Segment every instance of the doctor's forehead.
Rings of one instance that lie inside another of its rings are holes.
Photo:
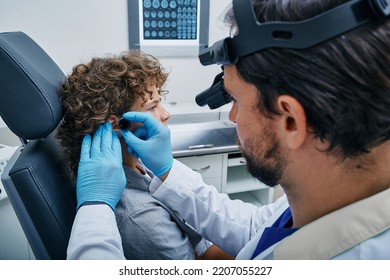
[[[225,65],[223,68],[224,73],[224,77],[223,84],[226,91],[230,94],[231,94],[234,88],[238,85],[240,78],[238,74],[237,69],[235,65]]]
[[[224,68],[224,87],[225,91],[231,95],[233,99],[237,99],[237,97],[240,99],[244,98],[247,99],[258,98],[258,91],[255,85],[244,80],[240,75],[235,65],[226,65]]]

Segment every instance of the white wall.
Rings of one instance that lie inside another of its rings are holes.
[[[41,45],[66,74],[70,72],[74,65],[87,60],[93,56],[115,53],[128,49],[127,6],[127,0],[0,0],[0,32],[13,31],[23,31]],[[195,95],[211,85],[215,75],[219,70],[218,66],[209,66],[205,67],[200,64],[197,57],[173,58],[160,58],[163,65],[171,72],[167,87],[171,92],[166,101],[171,102],[194,102]],[[209,43],[212,43],[228,34],[228,29],[217,19],[232,0],[212,0],[210,7],[210,34]]]

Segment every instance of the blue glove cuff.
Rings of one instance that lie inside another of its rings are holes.
[[[86,201],[82,203],[77,206],[77,211],[83,206],[92,205],[96,205],[103,204],[108,205],[115,213],[115,209],[113,209],[113,207],[109,204],[105,202],[101,201]]]
[[[174,161],[173,162],[173,158],[172,157],[169,163],[168,163],[161,169],[157,172],[154,174],[159,177],[163,175],[171,169]]]

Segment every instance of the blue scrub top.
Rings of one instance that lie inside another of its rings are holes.
[[[292,217],[291,213],[290,208],[287,208],[279,218],[275,222],[271,227],[267,227],[264,231],[251,258],[252,260],[258,255],[271,246],[276,243],[298,230],[298,228],[292,228],[286,227],[292,223]]]

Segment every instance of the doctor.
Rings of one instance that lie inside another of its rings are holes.
[[[171,154],[169,130],[145,113],[127,113],[123,117],[131,121],[145,124],[133,134],[123,131],[126,142],[141,158],[145,165],[159,176],[152,182],[150,193],[179,214],[205,237],[239,259],[390,259],[390,150],[390,55],[390,21],[383,16],[389,11],[379,9],[377,1],[360,0],[350,1],[317,0],[304,3],[298,0],[255,1],[254,12],[259,22],[303,21],[295,25],[251,24],[252,10],[251,1],[233,0],[233,10],[227,15],[237,36],[223,40],[203,52],[201,59],[203,64],[219,63],[224,65],[223,76],[224,96],[234,101],[228,118],[236,124],[243,155],[246,159],[249,172],[258,179],[269,185],[281,184],[286,195],[272,204],[262,207],[231,200],[203,182],[200,175],[173,159]],[[86,202],[78,211],[68,249],[68,258],[89,258],[95,254],[111,258],[123,258],[122,251],[112,210],[106,204],[116,204],[123,190],[114,187],[123,179],[116,175],[121,165],[117,150],[117,138],[108,124],[98,136],[86,137],[79,169],[80,179],[77,186],[78,198]]]

